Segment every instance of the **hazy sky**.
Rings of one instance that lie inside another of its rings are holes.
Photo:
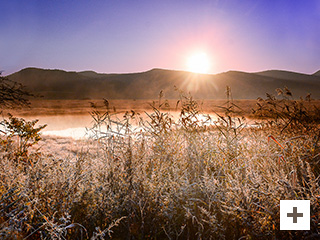
[[[87,70],[110,73],[138,72],[156,68],[186,70],[187,57],[198,52],[205,52],[212,62],[211,73],[217,73],[230,70],[236,70],[253,72],[271,69],[279,69],[309,73],[320,70],[320,1],[314,0],[186,0],[175,1],[161,0],[157,1],[147,0],[105,0],[93,1],[76,0],[72,1],[18,0],[9,0],[0,2],[0,19],[0,67],[6,75],[29,66],[44,68],[80,71]]]

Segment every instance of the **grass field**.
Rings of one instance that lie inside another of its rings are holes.
[[[48,100],[36,99],[32,100],[29,108],[9,109],[4,110],[4,113],[9,112],[15,115],[22,116],[65,115],[87,114],[91,112],[92,108],[92,103],[96,105],[97,109],[103,111],[105,107],[103,100],[99,99],[93,100]],[[111,99],[113,100],[108,100],[110,105],[115,108],[117,112],[121,112],[133,110],[140,113],[146,111],[152,110],[151,104],[159,99],[131,100]],[[199,99],[195,99],[199,105],[199,110],[206,113],[219,112],[219,113],[223,112],[222,106],[227,102],[226,99],[217,100]],[[233,100],[233,103],[238,106],[242,113],[247,116],[251,115],[252,111],[257,105],[257,100],[249,99],[244,99],[242,100]],[[175,105],[179,99],[174,100],[167,100],[169,107],[163,105],[163,110],[172,111],[181,110]],[[305,101],[305,106],[310,107],[315,106],[319,108],[320,106],[320,100],[313,100],[310,102]]]
[[[42,114],[83,114],[89,111],[94,121],[91,139],[75,141],[70,139],[45,137],[42,141],[38,137],[42,129],[29,122],[13,118],[3,123],[8,129],[7,133],[1,135],[0,214],[0,236],[4,239],[216,239],[317,239],[320,235],[320,190],[319,186],[320,164],[320,143],[319,112],[317,102],[292,100],[285,93],[280,100],[270,96],[266,100],[252,101],[235,101],[231,99],[216,101],[198,102],[189,97],[182,97],[176,108],[176,101],[167,102],[160,99],[150,106],[143,101],[99,101],[93,106],[86,100],[61,102],[57,101],[33,102],[31,110],[19,113],[25,115],[33,113]],[[311,231],[279,231],[279,209],[280,199],[307,199],[311,201]],[[211,119],[205,114],[217,109],[217,119]],[[178,119],[174,119],[168,111],[173,109],[180,112]],[[148,118],[141,119],[138,113],[148,109]],[[113,106],[124,115],[114,115]],[[250,120],[243,117],[250,116]]]
[[[88,114],[92,109],[92,103],[94,103],[99,110],[104,110],[105,106],[102,99],[97,100],[32,100],[29,108],[23,108],[12,110],[13,109],[7,110],[16,115],[23,116],[51,115],[61,115],[66,114],[70,115],[75,114]],[[154,101],[158,101],[158,99],[149,99],[145,100],[109,100],[110,106],[115,107],[116,111],[120,112],[133,110],[137,112],[141,112],[151,110],[153,109],[150,105]],[[199,106],[203,112],[208,112],[217,111],[221,112],[221,108],[217,107],[222,105],[227,101],[223,99],[221,100],[197,100],[200,106]],[[243,109],[243,111],[247,113],[251,113],[251,109],[255,107],[256,103],[256,100],[234,100],[234,103]],[[177,110],[176,105],[178,99],[176,100],[167,100],[169,104],[169,107],[163,107],[164,110],[168,110],[173,111]],[[320,105],[320,101],[315,101],[315,104]]]

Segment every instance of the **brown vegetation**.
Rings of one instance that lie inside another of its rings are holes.
[[[48,115],[46,116],[55,115],[70,115],[87,114],[91,111],[92,103],[98,108],[96,109],[104,110],[103,100],[49,100],[39,99],[37,100],[30,100],[31,104],[30,107],[26,108],[4,109],[4,112],[10,112],[15,115],[22,116],[41,116]],[[144,100],[131,100],[111,99],[109,101],[111,106],[113,106],[117,112],[123,112],[133,110],[140,113],[152,110],[151,105],[153,101],[157,101],[156,99]],[[198,100],[199,106],[203,112],[209,113],[216,112],[221,112],[221,108],[218,107],[222,105],[227,101],[225,100]],[[245,113],[249,114],[256,104],[256,100],[234,100],[234,103],[240,107]],[[177,100],[167,100],[170,106],[163,109],[170,111],[176,111],[180,110],[176,108],[176,104]],[[315,101],[315,103],[320,105],[320,101]]]
[[[255,115],[267,119],[254,122],[238,117],[240,109],[231,98],[228,88],[228,98],[221,107],[216,121],[202,113],[199,103],[189,96],[182,96],[178,103],[179,117],[176,121],[166,109],[169,103],[160,99],[152,104],[147,120],[141,119],[139,114],[132,110],[116,116],[109,101],[104,101],[104,107],[92,106],[91,115],[95,122],[91,130],[93,137],[71,155],[59,157],[53,153],[47,154],[38,149],[28,152],[29,161],[17,162],[11,156],[16,150],[14,141],[8,144],[7,134],[2,135],[1,149],[0,200],[0,236],[5,239],[109,239],[294,239],[319,238],[320,206],[319,169],[320,141],[319,120],[313,108],[304,107],[309,101],[288,99],[287,91],[280,99],[273,96],[260,100]],[[279,231],[279,199],[309,199],[311,203],[311,231]],[[32,128],[24,130],[27,134]]]

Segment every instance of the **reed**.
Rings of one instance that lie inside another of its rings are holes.
[[[280,101],[270,96],[259,100],[255,112],[260,118],[248,120],[241,115],[241,109],[233,101],[230,88],[227,88],[227,98],[215,120],[201,112],[201,105],[190,96],[182,93],[176,106],[180,111],[179,118],[175,119],[166,111],[167,103],[161,97],[151,105],[153,111],[148,113],[146,118],[133,111],[129,111],[119,116],[106,99],[104,112],[93,105],[91,115],[95,124],[88,131],[94,132],[92,139],[86,140],[86,148],[79,148],[74,155],[58,159],[55,155],[33,154],[36,149],[30,146],[28,154],[29,161],[16,163],[7,153],[16,151],[14,145],[19,143],[12,141],[9,146],[5,135],[1,135],[0,190],[0,237],[5,239],[187,239],[304,239],[319,237],[320,205],[319,170],[320,152],[319,139],[320,135],[318,119],[314,108],[304,106],[309,101],[298,101],[291,99]],[[279,204],[280,199],[309,199],[311,203],[311,231],[279,231]],[[31,126],[27,132],[35,129]]]

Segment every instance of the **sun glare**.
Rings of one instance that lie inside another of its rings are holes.
[[[193,55],[189,57],[187,61],[187,65],[188,71],[190,71],[196,73],[200,73],[204,74],[209,73],[210,69],[210,60],[207,55],[206,53],[202,53],[202,52]]]

